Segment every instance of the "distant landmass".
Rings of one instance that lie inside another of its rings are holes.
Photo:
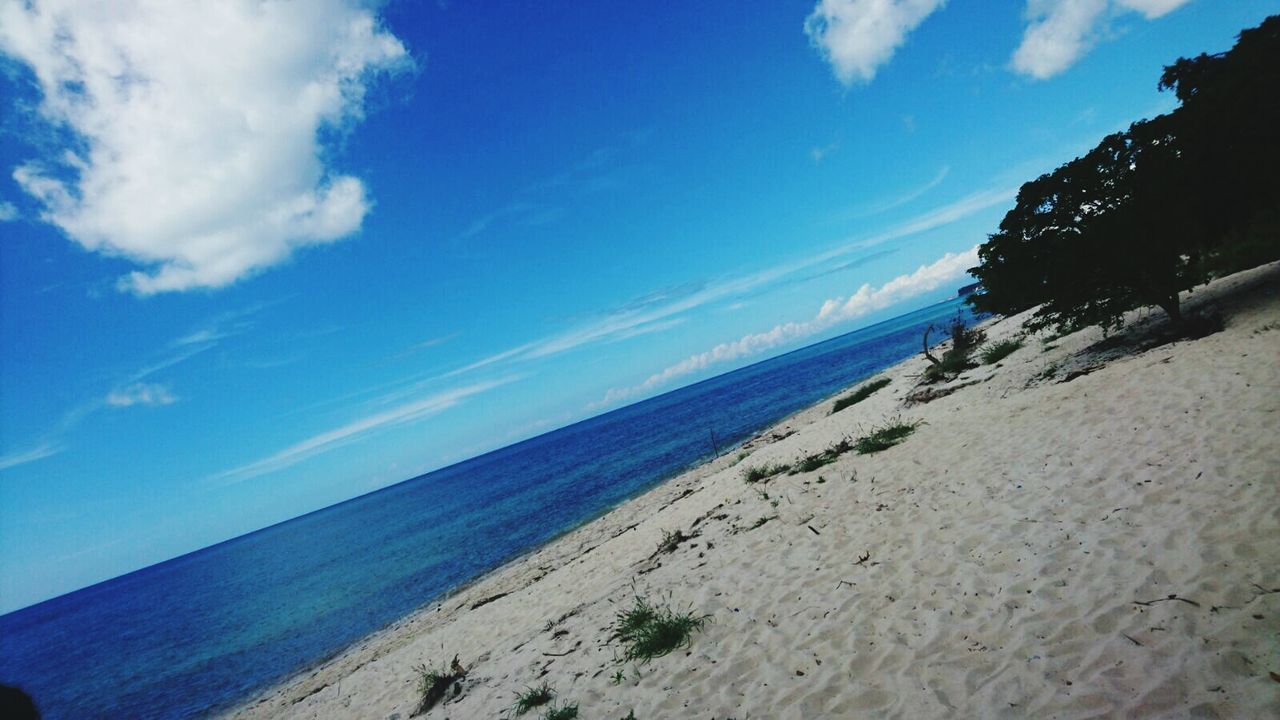
[[[959,297],[965,297],[976,292],[980,285],[979,281],[960,287],[957,292]]]

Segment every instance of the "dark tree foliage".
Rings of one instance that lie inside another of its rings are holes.
[[[978,310],[1010,314],[1041,305],[1030,324],[1033,329],[1051,326],[1068,330],[1096,324],[1108,329],[1118,326],[1125,311],[1152,304],[1165,310],[1176,325],[1183,322],[1177,294],[1207,280],[1214,270],[1230,271],[1280,257],[1280,19],[1278,15],[1243,33],[1229,53],[1180,60],[1165,69],[1159,87],[1175,91],[1181,105],[1171,113],[1133,124],[1128,130],[1105,137],[1092,151],[1021,187],[1015,206],[979,250],[980,266],[971,270],[982,286],[968,301]]]

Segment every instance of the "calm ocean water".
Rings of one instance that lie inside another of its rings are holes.
[[[952,300],[742,369],[417,477],[406,482],[0,617],[0,683],[18,685],[34,697],[45,718],[184,718],[209,714],[334,653],[464,583],[709,457],[712,430],[723,447],[743,441],[776,421],[917,352],[924,326],[953,317],[963,306]]]

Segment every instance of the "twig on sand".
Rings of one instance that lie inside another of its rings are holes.
[[[1134,604],[1145,606],[1150,606],[1160,602],[1171,601],[1179,601],[1198,607],[1202,606],[1197,602],[1186,598],[1180,597],[1175,594],[1170,594],[1165,598],[1161,598],[1150,601],[1133,601]]]
[[[1127,634],[1121,633],[1122,636],[1127,639],[1135,645],[1140,647],[1144,644]]]

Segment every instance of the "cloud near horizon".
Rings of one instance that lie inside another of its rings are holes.
[[[1028,0],[1025,15],[1028,23],[1020,44],[1013,55],[1012,66],[1015,71],[1038,80],[1048,79],[1068,69],[1087,53],[1099,40],[1104,33],[1106,18],[1130,12],[1138,12],[1148,20],[1154,20],[1186,4],[1191,0]]]
[[[297,248],[336,241],[358,231],[371,205],[362,181],[327,165],[323,137],[345,132],[362,118],[366,86],[375,75],[413,66],[405,48],[362,3],[346,0],[285,3],[133,1],[98,5],[61,0],[33,4],[0,0],[0,52],[29,67],[41,94],[37,124],[66,141],[62,154],[28,161],[12,170],[18,185],[42,205],[41,218],[89,251],[130,259],[144,268],[119,279],[119,288],[141,295],[225,286],[284,260]]]
[[[917,27],[931,14],[945,5],[946,0],[820,0],[804,23],[804,29],[812,44],[831,65],[835,75],[842,84],[849,86],[855,81],[870,82],[879,68],[890,60],[895,52],[905,41],[909,33]]]
[[[897,276],[877,288],[865,283],[849,297],[837,297],[826,300],[813,318],[804,321],[781,323],[767,331],[745,335],[735,341],[722,343],[707,351],[693,355],[654,374],[636,386],[609,389],[601,400],[591,405],[588,409],[598,409],[649,392],[680,377],[704,370],[710,366],[748,357],[814,335],[844,322],[850,321],[935,289],[960,277],[978,262],[977,245],[962,253],[948,253],[929,265],[921,266],[911,273]]]

